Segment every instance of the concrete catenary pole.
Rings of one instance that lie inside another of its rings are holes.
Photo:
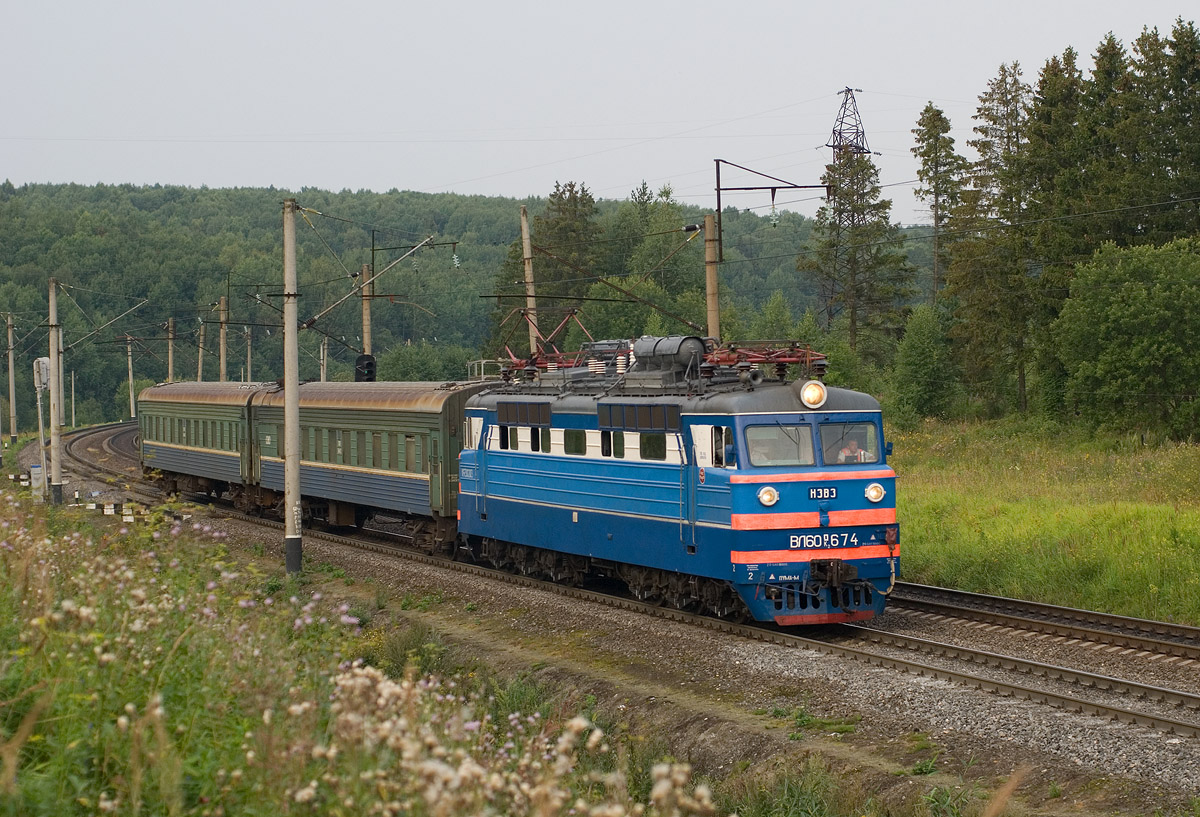
[[[252,379],[251,371],[252,351],[252,330],[250,326],[245,327],[246,347],[246,358],[245,381],[250,383]]]
[[[370,264],[363,264],[361,272],[361,277],[364,282],[362,289],[362,327],[363,353],[369,355],[373,354],[372,345],[371,304],[374,294],[374,281],[370,279]]]
[[[71,376],[71,426],[72,428],[76,427],[76,388],[75,371],[72,369]]]
[[[284,374],[284,423],[283,446],[285,478],[285,567],[288,574],[298,574],[302,567],[300,464],[298,321],[298,296],[296,254],[295,216],[297,205],[295,199],[285,199],[283,214],[284,297],[283,306]]]
[[[226,296],[221,296],[219,300],[219,318],[220,322],[219,335],[219,382],[226,382],[227,378],[227,333],[228,315],[227,300]]]
[[[538,342],[539,332],[538,328],[531,239],[526,206],[522,205],[520,219],[523,250],[524,274],[526,293],[526,311],[529,330],[530,358],[536,356],[538,352]]]
[[[718,274],[718,237],[716,231],[714,215],[709,214],[705,216],[704,228],[705,232],[705,253],[707,328],[708,336],[719,340],[720,336]]]
[[[41,480],[37,490],[37,496],[44,498],[46,494],[47,454],[46,438],[43,419],[42,394],[49,386],[50,370],[49,358],[39,358],[34,361],[34,371],[38,428],[38,449],[40,453]]]
[[[167,333],[168,337],[168,365],[167,382],[173,382],[175,378],[174,369],[175,322],[174,316],[168,319]]]
[[[10,444],[15,446],[17,438],[16,389],[15,365],[14,327],[13,319],[11,312],[7,317],[8,360],[9,382]]]
[[[49,409],[50,431],[50,503],[58,506],[63,501],[60,422],[61,384],[57,369],[60,364],[59,350],[60,340],[57,310],[57,281],[52,277],[49,282],[49,350],[50,368],[49,377],[50,405]]]
[[[56,375],[58,379],[58,392],[60,396],[59,407],[59,422],[60,428],[65,425],[66,410],[65,409],[66,403],[65,394],[64,365],[65,349],[63,328],[60,323],[58,330],[58,336],[59,342],[58,346],[59,356],[55,369]]]
[[[132,338],[127,335],[127,363],[128,373],[129,395],[130,419],[137,419],[134,389],[134,384],[132,354]]]
[[[328,343],[328,335],[322,338],[320,353],[320,382],[327,382]]]
[[[202,320],[199,331],[199,340],[197,366],[197,383],[203,380],[202,376],[204,357],[204,349],[206,325]]]

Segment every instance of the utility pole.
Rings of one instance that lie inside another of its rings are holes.
[[[72,406],[71,411],[71,426],[72,428],[76,427],[76,401],[75,378],[75,371],[72,369],[71,378],[71,402]]]
[[[300,473],[300,456],[298,344],[298,320],[295,215],[297,207],[295,199],[285,199],[283,213],[284,298],[283,307],[284,377],[284,424],[283,445],[285,480],[284,514],[285,518],[285,567],[288,575],[300,573],[302,566],[302,557]]]
[[[17,439],[17,425],[16,402],[14,327],[12,313],[7,316],[8,363],[9,381],[10,440],[10,444],[15,446]]]
[[[199,341],[197,365],[197,382],[201,382],[204,358],[204,348],[206,324],[202,321],[200,326],[199,335]]]
[[[362,326],[363,354],[369,355],[373,354],[372,347],[371,304],[374,294],[374,281],[370,276],[370,264],[362,264],[361,276],[363,281],[362,292]]]
[[[221,296],[219,300],[219,314],[220,318],[219,341],[219,382],[226,382],[227,378],[227,329],[228,317],[227,300],[226,296]]]
[[[245,326],[246,348],[246,358],[245,381],[250,383],[252,379],[251,371],[252,349],[252,331],[251,327]]]
[[[128,334],[126,339],[127,351],[127,359],[129,394],[130,418],[135,420],[137,416],[134,389],[134,385],[132,355],[132,339]]]
[[[714,214],[707,214],[704,221],[705,239],[706,304],[707,308],[707,335],[719,341],[720,337],[720,327],[718,277],[718,238],[716,232],[716,220]]]
[[[539,332],[537,322],[536,302],[531,239],[526,206],[522,205],[520,219],[523,249],[524,273],[526,296],[526,314],[529,330],[530,358],[535,357],[538,353],[538,342]]]
[[[324,336],[321,343],[320,358],[320,382],[326,382],[327,378],[328,344],[328,336]]]
[[[63,339],[63,329],[60,323],[58,330],[58,340],[59,358],[55,365],[55,371],[57,379],[59,399],[59,417],[58,419],[61,433],[61,427],[65,425],[65,407],[64,368],[65,346]]]
[[[60,422],[61,384],[57,369],[60,364],[59,350],[60,340],[57,310],[57,281],[52,277],[49,281],[49,306],[50,410],[50,443],[51,447],[50,466],[50,504],[60,505],[63,501]]]
[[[51,372],[50,358],[42,357],[34,360],[34,379],[36,394],[36,403],[38,426],[38,448],[40,455],[40,475],[38,481],[33,481],[31,473],[31,487],[35,489],[39,502],[43,501],[46,493],[47,455],[42,406],[42,392],[48,388],[50,382]]]
[[[168,367],[167,382],[174,382],[174,355],[175,333],[175,320],[172,316],[168,321],[167,331],[168,337]]]

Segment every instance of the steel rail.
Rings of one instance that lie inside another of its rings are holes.
[[[876,630],[858,625],[839,625],[845,630],[853,632],[855,638],[882,645],[895,647],[928,655],[964,661],[999,670],[1013,672],[1088,689],[1098,690],[1187,709],[1200,713],[1200,695],[1168,689],[1070,668],[952,645],[921,638]]]
[[[1048,604],[921,585],[899,583],[888,600],[892,606],[996,624],[1022,630],[1043,633],[1147,652],[1200,660],[1200,628],[1052,605]]]

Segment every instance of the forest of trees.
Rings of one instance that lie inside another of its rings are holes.
[[[620,278],[622,269],[652,272],[644,283],[625,282],[652,294],[692,276],[681,288],[696,291],[703,286],[703,239],[689,242],[672,261],[657,270],[659,246],[673,247],[687,237],[679,228],[702,220],[703,213],[641,188],[627,201],[593,201],[581,183],[565,183],[589,202],[583,228],[603,251],[574,252],[541,226],[557,215],[555,195],[546,200],[400,192],[192,188],[161,186],[11,185],[0,183],[0,319],[13,315],[19,426],[36,429],[31,361],[47,354],[48,281],[59,281],[58,310],[64,333],[66,379],[75,376],[76,420],[81,424],[122,418],[129,413],[125,338],[132,337],[136,387],[167,379],[167,321],[176,321],[175,378],[196,377],[201,329],[204,333],[204,380],[218,378],[218,300],[226,295],[229,306],[227,369],[230,380],[243,377],[249,333],[254,380],[273,380],[283,374],[279,338],[282,277],[282,201],[293,196],[305,211],[297,223],[301,321],[319,314],[351,292],[364,263],[380,270],[400,260],[376,282],[372,338],[381,378],[434,380],[466,377],[466,362],[500,350],[515,324],[500,321],[511,302],[494,297],[514,288],[504,283],[511,244],[519,244],[521,204],[533,215],[536,244],[570,263],[594,264]],[[811,228],[811,220],[786,212],[775,227],[767,217],[730,210],[726,217],[727,258],[737,266],[742,315],[753,316],[773,292],[795,279],[794,260]],[[330,379],[352,379],[354,358],[361,352],[361,300],[353,296],[301,334],[301,377],[317,379],[321,341],[328,337]],[[614,319],[637,335],[644,329],[621,312],[639,303],[585,302],[578,317],[593,335],[612,336]],[[557,303],[550,298],[561,279],[582,277],[548,256],[538,256],[537,273],[544,278],[547,316]],[[7,389],[0,389],[1,418],[7,428]],[[661,326],[663,332],[692,332],[685,324]],[[431,237],[430,245],[405,258],[411,247]],[[703,293],[693,296],[703,324]],[[587,293],[593,285],[576,281],[573,291]],[[644,236],[661,228],[673,234]],[[514,281],[522,278],[519,256]],[[525,341],[523,323],[514,334]]]
[[[1017,63],[1003,64],[979,97],[968,158],[957,150],[948,118],[931,101],[914,121],[912,150],[921,165],[915,194],[930,210],[928,225],[894,225],[871,155],[839,151],[821,179],[834,191],[814,220],[785,210],[772,217],[730,208],[723,211],[722,340],[799,338],[830,355],[830,381],[876,393],[901,423],[925,417],[996,417],[1015,412],[1191,436],[1195,429],[1197,365],[1189,339],[1200,335],[1200,42],[1194,24],[1179,20],[1168,35],[1147,29],[1128,48],[1110,35],[1097,45],[1088,68],[1071,47],[1046,61],[1031,85]],[[167,378],[166,322],[174,317],[176,378],[194,378],[203,331],[205,380],[217,378],[217,301],[229,298],[229,379],[244,377],[249,336],[255,381],[280,376],[281,201],[293,196],[305,210],[299,224],[300,318],[322,315],[301,337],[301,377],[316,379],[321,339],[328,338],[330,379],[349,379],[362,343],[358,297],[322,314],[351,291],[364,264],[395,265],[376,282],[372,338],[382,379],[462,379],[468,360],[527,351],[519,210],[529,208],[542,330],[568,321],[556,342],[571,351],[589,334],[597,338],[694,332],[705,323],[703,233],[682,229],[703,220],[704,212],[644,183],[623,201],[596,200],[582,180],[562,181],[542,200],[402,192],[56,185],[0,185],[0,311],[14,321],[19,425],[36,428],[31,361],[47,353],[48,280],[57,277],[67,373],[74,373],[79,424],[127,415],[126,339],[131,337],[138,385]]]

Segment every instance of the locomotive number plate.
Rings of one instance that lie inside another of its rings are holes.
[[[789,540],[789,549],[811,549],[849,547],[857,547],[859,543],[856,533],[815,533],[811,534],[790,535]]]
[[[837,487],[810,487],[808,490],[808,498],[811,500],[824,500],[837,498]]]

